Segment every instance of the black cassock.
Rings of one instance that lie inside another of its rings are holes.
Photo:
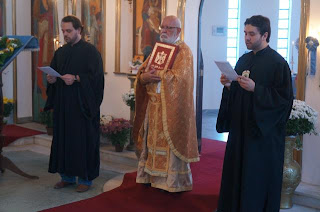
[[[291,80],[291,73],[287,62],[275,51],[268,46],[264,49],[256,53],[250,52],[242,56],[237,63],[235,70],[240,76],[244,70],[250,70],[250,77],[255,83],[255,88],[254,92],[249,92],[240,87],[239,82],[232,82],[229,90],[224,87],[216,127],[218,132],[229,132],[224,161],[220,193],[218,207],[218,212],[279,212],[282,181],[282,176],[284,156],[285,136],[285,126],[291,111],[293,99],[292,85]]]
[[[94,46],[82,40],[72,46],[69,44],[65,45],[57,50],[51,63],[51,67],[62,75],[66,74],[79,75],[81,82],[75,82],[71,85],[66,85],[59,77],[54,84],[48,86],[47,91],[48,98],[45,109],[54,109],[54,127],[49,166],[49,173],[62,173],[69,176],[78,176],[84,179],[92,180],[99,176],[100,157],[99,156],[99,141],[100,105],[103,99],[104,81],[103,65],[101,56]]]

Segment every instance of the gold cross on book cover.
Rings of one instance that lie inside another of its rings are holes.
[[[150,68],[154,68],[156,70],[166,70],[171,68],[175,59],[177,53],[179,48],[177,45],[169,44],[165,43],[157,42],[154,47],[152,52],[145,72],[148,72]]]

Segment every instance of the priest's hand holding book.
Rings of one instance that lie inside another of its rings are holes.
[[[151,83],[155,83],[161,81],[161,79],[157,74],[157,70],[155,70],[155,69],[151,67],[148,72],[145,72],[140,75],[140,79],[144,84]]]

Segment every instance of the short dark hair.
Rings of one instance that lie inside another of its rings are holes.
[[[269,43],[270,38],[271,34],[271,29],[270,22],[269,18],[265,17],[261,15],[256,15],[249,18],[247,18],[244,24],[245,25],[249,25],[249,24],[255,27],[257,27],[261,35],[264,35],[267,31],[268,33],[268,35],[266,41]]]
[[[80,32],[81,34],[83,30],[83,26],[80,20],[80,18],[79,20],[76,16],[70,15],[66,16],[62,19],[62,22],[71,22],[73,26],[76,30],[80,28],[81,30]]]

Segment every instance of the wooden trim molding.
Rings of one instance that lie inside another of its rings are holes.
[[[184,34],[185,28],[185,14],[186,0],[178,0],[177,11],[177,17],[180,19],[181,23],[181,33],[180,38],[183,42],[184,40],[184,36],[185,32]]]
[[[115,19],[116,20],[115,27],[115,63],[115,72],[118,73],[120,72],[120,47],[121,41],[120,43],[121,37],[121,4],[121,0],[117,0],[116,5],[115,12],[116,10]]]
[[[310,7],[310,0],[301,0],[301,8],[300,23],[299,44],[298,68],[297,81],[297,89],[296,98],[305,101],[306,76],[307,62],[307,54],[308,56],[307,50],[305,47],[305,39],[308,35],[309,31]],[[302,164],[302,151],[296,151],[295,149],[294,154],[294,158],[301,166]],[[303,138],[302,136],[301,139]]]

